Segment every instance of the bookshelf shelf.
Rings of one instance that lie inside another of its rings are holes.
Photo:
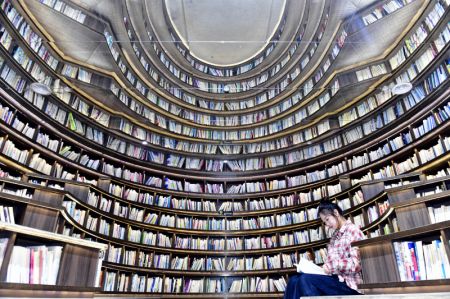
[[[424,290],[423,286],[424,287],[433,287],[434,291],[437,286],[440,290],[444,291],[446,288],[442,286],[447,286],[449,281],[448,279],[435,279],[437,280],[418,281],[398,282],[386,283],[382,283],[376,284],[378,283],[368,284],[362,284],[359,286],[363,289],[378,289],[397,288],[401,288],[404,290],[415,288],[418,290]]]
[[[0,228],[3,239],[8,242],[1,244],[5,246],[2,256],[3,261],[0,273],[2,282],[2,293],[18,288],[25,283],[34,291],[75,292],[75,288],[79,287],[76,292],[93,292],[98,290],[99,284],[99,271],[104,250],[107,249],[105,245],[83,240],[76,239],[37,229],[20,225],[5,223],[0,221]],[[31,258],[42,259],[48,250],[54,250],[53,260],[49,254],[47,262],[54,261],[47,265],[49,272],[42,272],[40,269],[30,268],[25,264],[25,268],[14,268],[30,262]],[[77,277],[64,270],[68,267],[75,267],[80,275],[82,272],[84,276]],[[23,259],[24,256],[19,253],[27,250],[32,253],[29,259]],[[29,276],[20,274],[26,269]],[[48,275],[52,272],[52,276]]]
[[[73,295],[89,298],[93,297],[95,293],[96,293],[102,290],[98,287],[94,288],[90,287],[70,286],[59,286],[39,285],[35,285],[31,284],[27,285],[27,289],[24,289],[23,284],[13,283],[6,283],[0,282],[0,296],[6,296],[13,297],[19,294],[22,296],[45,296],[55,298],[61,297],[62,298],[67,298],[68,295]]]
[[[361,18],[363,22],[366,26],[371,24],[393,13],[404,6],[407,5],[413,1],[408,0],[400,1],[392,1],[388,0],[390,1],[386,1],[382,4],[377,5],[374,9],[371,9],[363,16]]]
[[[434,215],[434,207],[447,203],[449,194],[446,190],[446,182],[438,179],[428,181],[424,184],[417,183],[404,187],[397,187],[390,190],[388,195],[391,206],[399,222],[400,231],[387,235],[361,241],[354,243],[361,249],[364,283],[359,287],[372,291],[395,288],[400,288],[411,291],[439,285],[447,280],[446,271],[449,267],[448,252],[448,235],[449,219],[445,216],[436,223],[431,223],[431,215]],[[382,277],[374,272],[378,267],[382,267],[392,270],[390,275]],[[432,262],[430,259],[430,253],[436,257]],[[443,271],[432,271],[433,267]],[[433,195],[426,195],[430,193],[437,193]],[[440,185],[444,190],[440,191]],[[379,254],[374,255],[375,251]]]

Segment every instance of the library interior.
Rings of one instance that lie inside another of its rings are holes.
[[[365,239],[352,243],[359,251],[362,275],[358,289],[371,298],[450,298],[450,189],[450,57],[450,0],[0,0],[0,297],[127,298],[283,298],[290,277],[296,274],[299,261],[309,260],[321,267],[327,259],[327,247],[334,232],[325,225],[317,213],[320,202],[327,199],[341,208],[345,217],[359,227]]]

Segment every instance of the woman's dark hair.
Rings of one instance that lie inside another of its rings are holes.
[[[336,204],[327,199],[325,199],[321,201],[318,207],[318,218],[320,214],[329,215],[331,214],[332,215],[334,214],[334,210],[337,210],[339,215],[342,216],[343,216],[343,212],[341,208]]]

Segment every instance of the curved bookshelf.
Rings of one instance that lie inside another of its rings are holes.
[[[289,275],[295,272],[294,263],[312,252],[316,263],[323,263],[329,234],[317,218],[316,209],[321,199],[330,198],[346,211],[344,215],[360,226],[369,239],[360,243],[364,255],[375,242],[384,243],[380,264],[386,263],[386,256],[394,256],[393,242],[418,241],[430,230],[433,238],[424,238],[425,245],[442,237],[448,255],[448,218],[441,218],[441,210],[449,206],[450,172],[449,97],[448,80],[450,61],[448,57],[449,27],[445,22],[448,16],[448,2],[439,1],[423,9],[422,13],[383,58],[335,75],[342,88],[325,103],[316,98],[319,108],[303,105],[307,111],[306,122],[315,117],[319,121],[292,130],[296,135],[278,136],[286,146],[266,145],[273,150],[262,152],[256,148],[264,143],[257,137],[254,147],[242,141],[237,151],[234,143],[193,143],[218,147],[206,153],[185,151],[175,142],[165,148],[165,138],[146,146],[142,141],[153,143],[152,137],[138,138],[146,128],[137,126],[140,121],[129,123],[131,135],[120,126],[126,115],[112,113],[78,90],[68,95],[64,87],[70,81],[59,77],[63,73],[73,73],[69,61],[61,60],[35,39],[24,36],[6,22],[0,26],[0,219],[73,237],[94,241],[108,247],[100,281],[104,295],[162,297],[280,297]],[[363,94],[349,99],[348,104],[322,117],[316,111],[333,107],[331,100],[346,96],[350,89],[361,84],[371,87]],[[392,280],[375,285],[376,273],[366,273],[364,288],[406,286],[393,259]],[[58,81],[61,89],[46,99],[30,93],[28,86],[31,82]],[[381,15],[398,10],[386,1],[378,9],[361,12],[363,22],[372,23]],[[393,96],[389,87],[406,79],[414,86],[406,95]],[[71,285],[59,284],[52,288],[32,285],[31,289],[62,291]],[[434,285],[449,278],[411,283],[416,287]],[[89,74],[78,70],[74,80],[88,81]],[[378,77],[377,66],[383,63],[389,75]],[[330,127],[322,131],[318,126],[321,120],[330,120]],[[362,25],[353,22],[351,30],[358,30]],[[435,7],[446,4],[447,10],[440,11]],[[0,277],[5,277],[5,266],[1,266]],[[0,227],[0,250],[4,235]]]

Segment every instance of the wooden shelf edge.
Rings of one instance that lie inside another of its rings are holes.
[[[282,298],[284,294],[280,292],[274,293],[264,293],[262,292],[256,293],[199,293],[185,294],[187,293],[111,293],[104,292],[100,293],[96,293],[94,298],[98,299],[109,298],[200,298],[205,299],[212,298],[210,299],[227,298]]]
[[[54,240],[81,246],[99,249],[100,250],[106,250],[109,245],[86,240],[85,240],[63,235],[45,231],[33,228],[20,225],[7,223],[3,222],[0,222],[0,230],[5,230],[31,236]]]
[[[400,289],[412,287],[426,287],[428,286],[432,287],[437,286],[446,286],[450,291],[450,279],[437,279],[433,280],[409,281],[396,282],[384,283],[360,284],[357,286],[361,289],[373,289],[394,288],[398,288]]]
[[[28,284],[12,283],[0,282],[0,297],[2,298],[6,297],[11,298],[15,297],[38,298],[67,298],[69,297],[74,298],[93,298],[95,293],[101,291],[101,288],[88,287],[70,286],[41,285]]]
[[[431,232],[436,231],[450,227],[450,220],[433,224],[403,231],[392,233],[390,234],[363,240],[351,243],[354,246],[371,246],[377,243],[384,242],[389,242],[394,240],[406,238],[408,237],[425,234]],[[446,282],[450,284],[450,279]]]

